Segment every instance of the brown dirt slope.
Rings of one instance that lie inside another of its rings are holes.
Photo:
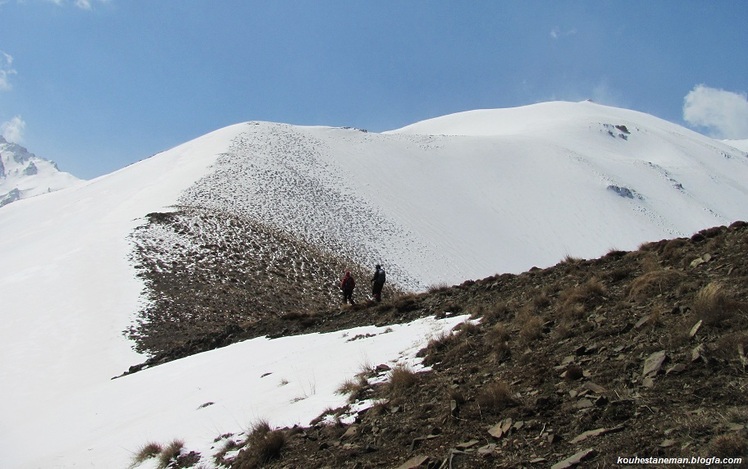
[[[390,370],[391,384],[370,385],[365,374],[346,386],[352,400],[375,399],[376,405],[358,415],[353,425],[320,421],[308,428],[277,429],[272,435],[272,452],[264,445],[271,437],[256,434],[234,460],[225,461],[233,467],[314,468],[365,468],[612,467],[622,457],[748,457],[747,357],[748,339],[748,223],[737,222],[730,226],[707,229],[691,237],[648,243],[635,252],[614,251],[597,260],[568,259],[549,269],[534,269],[520,275],[501,275],[416,295],[402,295],[386,303],[346,311],[332,310],[296,319],[284,322],[285,333],[348,327],[357,321],[385,323],[451,311],[472,313],[480,324],[463,326],[453,334],[433,341],[421,354],[433,371],[415,374],[405,370]],[[327,418],[346,414],[348,408],[329,411]]]
[[[355,298],[365,302],[374,266],[363,267],[342,256],[333,256],[273,228],[242,217],[197,207],[177,207],[174,212],[149,214],[147,223],[136,230],[132,237],[133,251],[131,260],[145,284],[143,296],[146,300],[137,314],[137,321],[124,333],[136,343],[137,350],[150,356],[148,362],[131,367],[129,372],[257,336],[268,335],[275,336],[301,332],[321,322],[335,322],[341,311],[341,295],[337,285],[344,272],[350,269],[358,283]],[[384,293],[391,297],[399,292],[388,284]]]

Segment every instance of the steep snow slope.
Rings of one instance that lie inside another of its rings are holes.
[[[0,136],[0,207],[21,199],[59,190],[78,184],[82,181],[67,172],[61,172],[53,162],[36,156],[20,145],[8,142]]]
[[[27,464],[36,450],[29,436],[45,432],[44,427],[57,421],[75,424],[62,418],[75,408],[84,413],[86,404],[77,400],[81,392],[99,388],[130,365],[140,360],[122,334],[138,306],[142,285],[135,278],[128,261],[129,247],[127,236],[147,212],[162,209],[175,202],[180,192],[201,176],[239,128],[225,129],[114,173],[50,195],[20,201],[0,209],[0,295],[1,299],[0,360],[0,412],[4,417],[0,425],[0,467],[53,467],[39,462]]]
[[[303,338],[291,348],[302,354],[308,340],[326,351],[293,379],[301,396],[313,394],[309,374],[331,380],[316,386],[316,397],[282,415],[273,413],[287,403],[285,392],[252,393],[257,377],[239,374],[234,367],[258,352],[254,344],[201,355],[112,381],[108,379],[141,360],[121,334],[139,307],[141,284],[129,262],[129,236],[149,212],[171,210],[174,204],[191,204],[254,218],[365,264],[384,263],[392,280],[409,289],[553,264],[566,255],[594,257],[612,248],[629,249],[645,241],[693,233],[706,227],[748,218],[748,159],[743,151],[641,113],[585,103],[549,103],[510,110],[485,110],[434,119],[381,135],[348,129],[251,122],[226,128],[101,178],[46,196],[17,202],[0,210],[0,321],[0,395],[0,467],[127,466],[132,450],[152,439],[186,438],[190,444],[208,447],[207,434],[241,430],[252,417],[265,417],[275,424],[308,420],[331,402],[340,402],[331,392],[359,353],[340,347],[341,336]],[[409,334],[392,340],[375,330],[377,361],[409,356],[403,343],[422,344],[426,333],[452,325],[448,323],[413,325]],[[260,365],[292,374],[293,356],[282,355]],[[219,390],[230,387],[246,393],[246,400]],[[216,381],[215,371],[224,371],[227,381]],[[198,412],[205,399],[218,403]],[[266,401],[272,393],[281,401]]]

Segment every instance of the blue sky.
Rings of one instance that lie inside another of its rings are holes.
[[[17,141],[38,155],[56,161],[61,169],[84,179],[102,175],[216,129],[242,121],[263,120],[308,125],[352,126],[375,131],[389,130],[432,117],[472,109],[512,107],[546,101],[591,99],[603,103],[643,111],[719,138],[748,138],[748,1],[738,0],[541,1],[537,0],[415,1],[296,0],[0,0],[0,129],[5,139]]]

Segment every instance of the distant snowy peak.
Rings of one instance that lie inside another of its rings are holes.
[[[0,136],[0,207],[18,200],[66,188],[78,184],[81,180],[68,173],[60,171],[54,162],[37,156],[18,144],[8,142]]]

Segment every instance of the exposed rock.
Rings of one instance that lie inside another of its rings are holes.
[[[341,440],[345,440],[355,438],[359,433],[359,426],[357,425],[351,425],[345,432],[341,437]]]
[[[574,454],[568,458],[557,463],[551,466],[551,469],[566,469],[571,468],[578,465],[583,462],[593,457],[598,453],[593,449],[586,449]]]
[[[700,360],[702,360],[706,362],[706,359],[704,355],[704,349],[705,351],[703,344],[700,344],[692,350],[691,355],[691,361],[694,362]]]
[[[38,173],[38,169],[36,165],[31,160],[22,173],[26,176],[32,176],[37,174]]]
[[[588,382],[583,385],[583,389],[587,389],[597,394],[603,394],[607,392],[607,389],[593,382]]]
[[[690,268],[695,268],[701,265],[710,261],[712,257],[709,253],[707,253],[693,260],[690,264]]]
[[[680,373],[686,370],[686,366],[682,363],[678,363],[668,368],[665,373],[667,375]]]
[[[691,338],[695,337],[699,330],[702,325],[703,321],[704,320],[699,320],[691,329],[689,333],[689,337]]]
[[[512,426],[512,418],[508,418],[503,420],[489,429],[488,432],[490,435],[497,439],[501,438],[509,432]]]
[[[477,453],[482,456],[487,456],[492,454],[496,452],[497,446],[496,444],[492,443],[478,448]]]
[[[571,440],[570,443],[573,444],[579,443],[589,438],[620,431],[624,428],[621,424],[619,426],[611,428],[600,428],[593,430],[586,431]]]
[[[418,455],[413,457],[401,465],[396,468],[399,469],[415,469],[421,467],[426,467],[431,459],[429,456],[422,455]]]
[[[667,352],[663,350],[664,351],[659,351],[652,354],[645,360],[644,367],[642,375],[645,377],[650,377],[655,375],[659,373],[663,364],[667,358]]]

